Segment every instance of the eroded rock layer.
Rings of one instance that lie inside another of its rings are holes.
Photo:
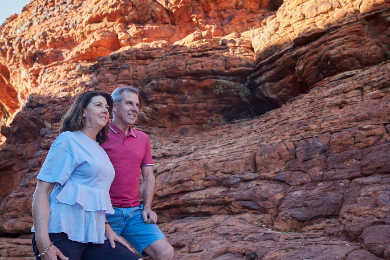
[[[157,179],[154,209],[158,212],[160,225],[176,250],[176,259],[376,259],[390,258],[389,236],[390,218],[390,160],[389,156],[390,102],[389,86],[390,3],[384,0],[316,1],[240,1],[88,0],[33,0],[25,7],[20,15],[11,16],[0,28],[0,115],[3,119],[1,133],[6,139],[5,147],[0,152],[0,235],[0,258],[30,259],[31,200],[39,170],[58,131],[60,119],[77,93],[91,88],[109,92],[118,86],[134,85],[140,88],[142,107],[137,127],[150,135]]]
[[[256,242],[239,245],[234,250],[229,249],[232,241],[243,241],[259,234],[258,242],[262,241],[265,230],[240,234],[241,227],[229,235],[217,235],[213,231],[209,242],[205,242],[204,251],[199,253],[197,245],[206,236],[203,231],[195,234],[182,232],[176,233],[175,228],[180,229],[183,221],[171,221],[186,216],[211,216],[207,218],[198,218],[218,230],[225,220],[233,221],[243,220],[249,224],[256,219],[255,226],[283,232],[293,232],[292,236],[306,234],[337,241],[353,241],[380,257],[388,258],[390,217],[389,193],[389,117],[390,109],[389,83],[390,62],[355,73],[353,77],[318,85],[307,94],[257,119],[224,126],[190,138],[177,137],[171,141],[153,143],[162,152],[157,168],[158,182],[155,206],[169,224],[164,224],[180,252],[193,253],[200,259],[209,254],[231,253],[245,255],[249,259],[256,249]],[[323,259],[335,259],[335,254],[342,260],[352,251],[335,252],[330,245],[318,244],[322,249],[313,249],[314,255],[320,251],[327,252]],[[274,254],[280,254],[279,244],[275,243],[261,259],[274,259]],[[298,259],[298,252],[294,252],[275,258]],[[221,223],[213,225],[216,214],[224,218]],[[216,241],[225,241],[217,248],[207,248]]]

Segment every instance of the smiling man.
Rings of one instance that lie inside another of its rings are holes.
[[[157,215],[151,209],[155,186],[155,177],[153,173],[153,164],[149,137],[145,133],[136,130],[132,128],[137,119],[139,112],[139,94],[136,88],[130,86],[115,89],[112,94],[112,98],[114,102],[113,109],[113,118],[110,122],[110,128],[108,132],[109,140],[102,144],[102,146],[108,155],[115,169],[115,177],[110,189],[110,194],[115,213],[112,215],[106,215],[108,221],[115,233],[125,238],[136,250],[143,257],[149,256],[154,260],[166,260],[173,259],[174,251],[172,247],[156,224],[157,220]],[[142,185],[141,194],[143,201],[143,206],[139,202],[139,188],[140,172],[142,176]]]

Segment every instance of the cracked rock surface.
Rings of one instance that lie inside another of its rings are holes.
[[[110,92],[118,86],[133,85],[140,89],[141,110],[136,128],[149,134],[151,140],[156,186],[153,208],[159,215],[159,225],[175,249],[175,259],[390,259],[390,60],[390,4],[387,0],[303,1],[235,0],[184,1],[162,0],[33,0],[17,15],[10,16],[0,28],[0,114],[1,120],[0,182],[0,259],[33,259],[31,247],[31,201],[38,173],[53,140],[57,137],[61,118],[77,93],[92,89]]]

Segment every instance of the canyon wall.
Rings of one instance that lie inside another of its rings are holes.
[[[31,202],[37,175],[52,142],[58,134],[60,120],[76,94],[92,89],[110,92],[118,86],[133,85],[140,89],[141,112],[136,127],[148,133],[152,144],[156,185],[154,208],[158,214],[160,226],[175,249],[176,259],[386,259],[390,256],[390,136],[390,60],[390,2],[386,0],[300,1],[232,0],[181,0],[33,0],[17,15],[10,16],[0,29],[0,115],[3,119],[1,133],[6,139],[0,154],[0,258],[33,259],[30,246]]]

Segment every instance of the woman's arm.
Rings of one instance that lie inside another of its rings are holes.
[[[50,217],[50,213],[49,196],[54,187],[55,183],[50,183],[43,181],[38,180],[35,191],[33,196],[32,209],[33,221],[35,233],[35,238],[38,249],[40,253],[44,252],[48,248],[51,243],[49,236],[48,227]],[[61,253],[59,249],[52,245],[42,257],[40,257],[44,260],[49,259],[57,260],[57,256],[61,259],[68,259]]]
[[[51,242],[49,236],[48,230],[48,226],[50,215],[49,195],[54,187],[55,183],[50,183],[38,180],[35,191],[33,196],[32,209],[33,222],[35,231],[35,235],[38,249],[41,252],[50,245]]]

